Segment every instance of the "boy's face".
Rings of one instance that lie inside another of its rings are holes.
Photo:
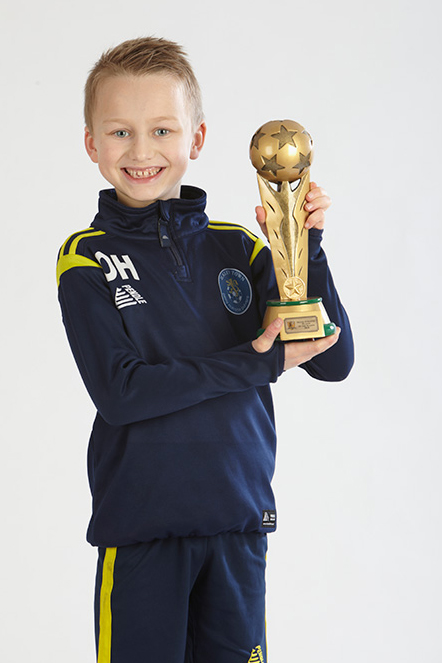
[[[144,207],[159,199],[179,198],[181,182],[187,168],[188,160],[197,158],[204,143],[206,128],[203,122],[196,129],[192,122],[191,110],[180,82],[166,75],[154,74],[139,76],[120,76],[106,78],[99,86],[96,104],[93,114],[93,129],[85,128],[85,145],[90,158],[97,164],[103,176],[115,189],[119,201],[131,207]]]

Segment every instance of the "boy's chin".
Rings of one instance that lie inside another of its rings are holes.
[[[146,207],[150,205],[155,202],[156,202],[157,198],[148,199],[142,198],[133,198],[123,194],[117,191],[117,200],[122,204],[128,207],[137,208],[141,208]]]

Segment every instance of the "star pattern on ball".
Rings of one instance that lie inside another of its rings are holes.
[[[281,124],[279,132],[271,135],[272,138],[276,138],[279,140],[279,144],[278,149],[280,149],[286,145],[290,144],[296,147],[292,136],[299,132],[295,131],[290,131],[282,124]]]
[[[304,129],[302,132],[302,134],[307,135],[310,140],[310,144],[313,145],[313,140],[311,136],[308,131]]]
[[[305,155],[301,153],[299,153],[299,158],[300,158],[299,162],[295,165],[294,164],[293,168],[298,170],[300,173],[307,168],[309,168],[311,164],[310,158],[311,154],[311,152],[307,155]]]
[[[251,148],[254,147],[257,149],[259,149],[259,142],[260,138],[266,135],[265,133],[259,131],[257,132],[256,132],[252,138],[251,143]]]
[[[277,170],[284,170],[284,167],[277,163],[277,155],[275,154],[271,159],[267,159],[263,156],[261,155],[262,160],[263,158],[264,164],[262,167],[262,171],[268,171],[272,173],[276,178],[277,174]]]

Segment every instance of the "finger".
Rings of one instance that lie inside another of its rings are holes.
[[[323,229],[325,225],[325,215],[324,210],[319,209],[312,213],[309,214],[304,225],[308,229],[315,228],[319,229]]]
[[[310,201],[307,200],[304,205],[304,209],[308,211],[313,211],[317,209],[321,209],[326,210],[331,206],[331,199],[326,195],[322,196],[318,196]]]
[[[268,233],[266,225],[266,214],[264,208],[260,206],[255,207],[256,219],[261,229],[261,230],[267,239],[268,239]]]
[[[307,200],[313,200],[318,197],[324,196],[328,197],[328,195],[326,191],[321,187],[317,186],[316,183],[312,182],[310,184],[310,190],[307,192],[306,197]]]
[[[340,334],[340,328],[336,328],[336,332],[334,334],[312,341],[306,343],[305,351],[309,356],[311,358],[319,354],[321,354],[331,347],[338,341]]]
[[[287,370],[311,360],[315,356],[324,352],[333,346],[338,341],[341,329],[337,327],[336,331],[333,335],[315,340],[316,341],[293,342],[285,344],[285,362],[284,369]]]
[[[276,338],[279,333],[283,323],[281,319],[277,318],[265,329],[261,336],[253,341],[252,345],[257,352],[261,353],[269,351],[272,347]]]
[[[260,206],[255,206],[256,219],[260,225],[265,224],[266,218],[264,207]]]
[[[307,229],[315,227],[319,229],[324,228],[325,220],[324,211],[328,209],[331,204],[331,200],[323,190],[318,187],[307,194],[306,198],[311,195],[311,200],[307,200],[303,208],[310,213],[306,219],[305,226]],[[324,195],[318,195],[321,191]]]
[[[339,339],[341,329],[337,326],[335,333],[331,335],[311,341],[307,343],[306,351],[311,358],[317,355],[321,354],[334,345]]]

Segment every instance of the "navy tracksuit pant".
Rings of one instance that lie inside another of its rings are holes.
[[[267,546],[266,535],[257,533],[233,533],[207,537],[173,538],[115,548],[99,549],[95,605],[98,663],[266,663],[265,608],[265,561]]]

